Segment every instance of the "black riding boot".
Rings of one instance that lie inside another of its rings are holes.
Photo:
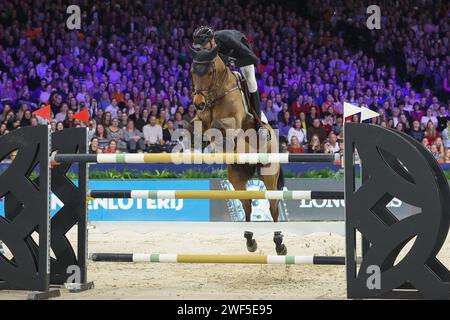
[[[261,105],[260,99],[260,95],[258,91],[257,91],[253,93],[250,93],[250,98],[255,112],[260,119],[261,119],[261,110],[260,103]],[[255,129],[257,132],[260,128],[260,125],[258,121],[255,120]]]

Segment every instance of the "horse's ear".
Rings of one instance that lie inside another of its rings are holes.
[[[196,59],[198,52],[198,51],[193,48],[194,47],[189,46],[189,50],[190,56],[194,59]]]

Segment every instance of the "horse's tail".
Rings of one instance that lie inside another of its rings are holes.
[[[279,175],[277,183],[277,188],[278,190],[282,190],[283,189],[285,185],[285,181],[283,171],[281,165],[280,166]]]

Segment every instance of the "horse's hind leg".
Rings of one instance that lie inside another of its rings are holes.
[[[267,190],[278,190],[278,181],[280,173],[280,169],[276,170],[275,174],[267,175],[262,174],[260,175],[265,185]],[[278,222],[279,216],[278,200],[269,200],[270,207],[270,211],[274,222]],[[276,164],[271,164],[274,165],[278,165]]]
[[[247,170],[245,165],[229,165],[227,169],[228,173],[228,178],[230,182],[233,186],[235,190],[246,190],[247,181],[253,176],[249,174],[251,173]],[[246,222],[251,222],[251,200],[240,200],[243,206],[245,212],[245,216]]]
[[[263,180],[267,190],[278,190],[279,186],[279,180],[281,172],[279,165],[278,164],[278,168],[271,168],[273,169],[277,169],[274,174],[269,175],[269,174],[263,175],[264,171],[262,169],[261,176],[262,180]],[[276,251],[278,255],[287,255],[287,248],[283,242],[283,236],[280,230],[274,233],[273,240],[276,246]],[[278,206],[279,200],[269,200],[270,205],[270,209],[272,216],[274,222],[277,222],[279,218],[279,208]],[[271,164],[274,165],[276,164]]]
[[[227,169],[228,171],[228,178],[235,190],[246,190],[247,181],[253,176],[254,169],[246,165],[229,165]],[[257,242],[253,237],[253,233],[247,230],[244,234],[246,241],[247,250],[250,252],[255,252],[257,249]],[[251,222],[251,200],[240,200],[243,206],[245,213],[245,222]]]

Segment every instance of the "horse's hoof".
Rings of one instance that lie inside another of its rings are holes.
[[[254,252],[257,250],[257,244],[256,240],[252,239],[252,240],[253,241],[247,242],[247,249],[248,251],[253,253]]]
[[[253,232],[247,231],[244,232],[244,237],[245,237],[247,241],[246,240],[247,250],[250,252],[255,252],[257,249],[257,244],[255,239],[253,239]]]
[[[276,231],[275,233],[274,231],[274,236],[273,240],[276,246],[276,251],[278,255],[285,255],[287,254],[287,250],[286,246],[282,243],[283,241],[283,236],[281,231]]]
[[[276,231],[275,233],[274,231],[274,236],[273,240],[277,247],[281,245],[283,241],[283,236],[281,232],[282,231]]]
[[[276,247],[277,255],[283,255],[283,256],[287,254],[287,248],[284,244],[280,245],[282,246]]]

